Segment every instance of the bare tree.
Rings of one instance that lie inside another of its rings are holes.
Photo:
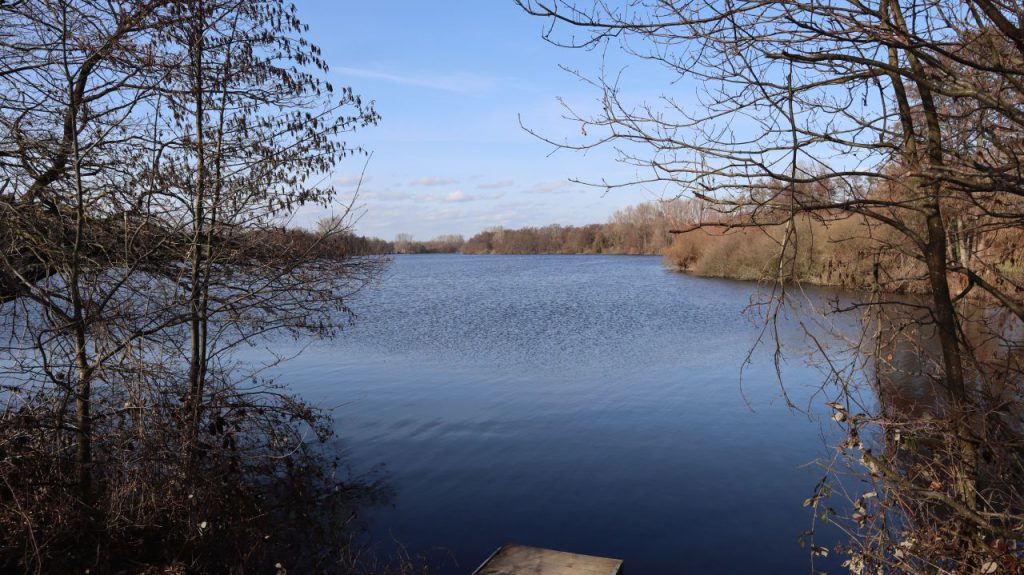
[[[69,3],[18,2],[1,6],[10,34],[3,45],[5,63],[0,100],[3,125],[2,164],[5,192],[0,203],[3,212],[2,301],[21,297],[25,323],[41,363],[19,367],[46,382],[40,393],[53,385],[59,398],[54,424],[59,432],[74,430],[78,481],[83,498],[91,498],[93,387],[107,363],[138,338],[167,323],[167,318],[124,313],[122,294],[133,287],[136,272],[166,247],[163,240],[153,241],[149,219],[132,208],[145,199],[138,174],[125,170],[125,163],[141,162],[133,131],[142,130],[136,111],[153,92],[144,87],[158,82],[159,71],[137,64],[151,57],[153,45],[147,35],[161,18],[161,2],[141,2],[116,8],[95,9]],[[96,338],[100,330],[114,339],[101,343]],[[66,420],[73,406],[73,423]]]
[[[567,109],[567,118],[586,126],[582,141],[545,139],[557,146],[578,149],[614,144],[621,159],[647,174],[638,180],[600,185],[665,184],[709,204],[717,214],[693,227],[721,226],[769,230],[778,247],[772,273],[775,301],[767,316],[775,317],[806,241],[806,221],[828,225],[855,219],[873,248],[875,286],[900,269],[886,268],[886,253],[899,252],[920,262],[924,274],[927,314],[916,321],[934,331],[939,350],[929,374],[939,385],[941,400],[924,426],[909,413],[901,422],[886,417],[856,404],[850,373],[825,354],[839,419],[850,436],[847,453],[881,484],[871,512],[859,496],[852,531],[857,533],[848,565],[854,570],[994,572],[1018,568],[1021,515],[1021,462],[1012,422],[1020,414],[1021,371],[1011,352],[1022,315],[1022,276],[1007,261],[1020,246],[1022,196],[1020,124],[1024,102],[1024,38],[1014,23],[1022,18],[1019,4],[999,1],[935,2],[880,0],[875,2],[641,1],[624,3],[517,0],[527,12],[550,20],[545,37],[556,44],[580,49],[614,45],[630,55],[661,66],[696,89],[697,103],[668,93],[653,102],[625,102],[614,72],[584,78],[601,93],[602,112],[588,117]],[[944,445],[928,464],[899,457],[884,445],[864,445],[868,430],[899,427]],[[1008,318],[1000,323],[969,310],[983,300]],[[864,302],[877,315],[893,303],[876,289]],[[1002,352],[984,356],[981,341],[1004,341]]]
[[[354,129],[377,123],[377,114],[348,88],[336,90],[321,78],[327,67],[291,7],[282,1],[142,0],[110,4],[73,0],[0,3],[0,88],[0,295],[6,339],[0,355],[4,407],[0,413],[0,565],[10,569],[61,570],[101,565],[110,570],[131,562],[181,563],[213,570],[264,562],[288,547],[307,567],[340,568],[353,504],[364,491],[347,483],[312,445],[332,433],[325,415],[233,359],[233,351],[278,333],[332,335],[349,320],[348,297],[375,277],[384,260],[323,249],[323,238],[287,230],[290,217],[303,204],[333,205],[334,190],[325,183],[337,162],[356,151],[341,140]],[[287,537],[267,539],[269,526],[280,522]]]
[[[248,238],[281,225],[293,209],[308,203],[331,204],[334,189],[323,184],[338,161],[353,152],[338,137],[354,129],[377,122],[375,111],[347,88],[333,99],[333,87],[312,72],[328,69],[315,47],[310,47],[300,36],[305,29],[283,1],[247,2],[232,0],[184,3],[181,7],[181,25],[167,30],[173,47],[181,51],[170,60],[187,62],[162,90],[166,107],[158,120],[166,136],[165,151],[156,176],[162,184],[164,209],[177,216],[191,235],[188,251],[189,270],[180,282],[188,287],[190,359],[187,410],[191,419],[189,444],[197,443],[208,365],[221,347],[232,348],[248,337],[274,329],[337,325],[331,314],[345,312],[343,300],[352,288],[341,280],[355,277],[355,262],[326,259],[310,247],[275,251],[248,245]],[[210,337],[210,320],[221,316],[234,318],[224,340]],[[283,67],[281,60],[294,62],[294,67]]]
[[[393,242],[396,253],[405,253],[409,251],[414,241],[413,235],[408,233],[397,233]]]

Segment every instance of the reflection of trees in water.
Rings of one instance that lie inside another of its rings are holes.
[[[1024,516],[1024,394],[1024,365],[1021,353],[1024,331],[1021,321],[1006,311],[975,303],[963,303],[962,335],[969,358],[965,371],[973,404],[968,431],[957,424],[942,384],[941,356],[935,328],[927,309],[910,303],[875,308],[864,317],[862,329],[873,336],[859,349],[873,401],[861,402],[861,412],[836,402],[836,418],[849,433],[842,447],[868,471],[872,488],[852,493],[852,514],[838,523],[856,537],[849,564],[856,573],[873,565],[888,565],[912,572],[938,572],[951,566],[932,562],[929,558],[948,556],[956,549],[970,548],[995,559],[973,567],[984,573],[1017,572],[1021,565],[1018,548]],[[976,447],[977,459],[969,470],[979,503],[974,509],[963,505],[954,496],[955,485],[965,468],[961,446],[964,440]]]
[[[928,320],[928,311],[913,306],[907,301],[907,305],[894,305],[866,316],[864,329],[874,336],[863,351],[867,360],[868,377],[878,401],[878,415],[887,418],[914,418],[939,410],[944,399],[941,383],[937,378],[940,351],[935,328]]]
[[[917,418],[928,415],[940,418],[943,414],[947,399],[941,388],[940,351],[935,328],[930,322],[926,310],[908,306],[894,306],[867,320],[866,328],[875,332],[874,349],[868,350],[870,377],[879,402],[881,416],[894,419]],[[1024,325],[1008,311],[970,303],[966,308],[961,332],[970,352],[969,377],[971,392],[978,404],[978,415],[999,416],[1009,424],[1020,423],[1020,409],[1024,363],[1021,352],[1024,348]]]

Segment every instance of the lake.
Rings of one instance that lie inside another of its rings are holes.
[[[623,559],[628,573],[810,573],[809,553],[796,542],[813,518],[802,504],[824,472],[811,462],[829,453],[825,440],[831,434],[825,395],[813,395],[823,376],[803,360],[808,346],[794,321],[783,321],[781,337],[788,358],[782,370],[790,398],[813,416],[785,407],[769,347],[757,350],[741,376],[741,368],[759,333],[758,314],[744,313],[758,294],[756,284],[699,278],[666,270],[657,257],[416,255],[396,257],[384,279],[352,302],[359,320],[336,339],[315,343],[276,373],[297,393],[334,411],[339,443],[356,473],[379,468],[396,492],[393,504],[370,513],[371,537],[385,546],[396,540],[412,554],[426,553],[439,573],[469,573],[501,544],[512,542]],[[832,556],[815,567],[835,571],[839,560]],[[823,290],[810,295],[821,302],[836,294]]]

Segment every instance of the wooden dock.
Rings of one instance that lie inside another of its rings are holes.
[[[591,556],[513,544],[509,544],[501,547],[476,570],[472,575],[620,575],[623,561],[609,558]]]

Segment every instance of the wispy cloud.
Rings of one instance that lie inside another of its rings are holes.
[[[456,180],[432,176],[422,176],[410,182],[410,185],[419,186],[435,186],[452,185],[458,183]]]
[[[456,190],[445,194],[432,194],[416,196],[416,200],[423,203],[446,203],[448,204],[495,200],[501,198],[504,194],[500,193],[496,194],[481,195],[467,194],[461,190]]]
[[[371,176],[366,176],[364,177],[357,174],[355,175],[342,175],[334,178],[332,182],[335,186],[348,187],[359,185],[361,181],[364,184],[371,180]]]
[[[510,187],[514,185],[514,181],[510,179],[508,180],[501,180],[493,182],[488,182],[482,183],[477,186],[477,189],[487,190],[500,189]]]
[[[502,83],[499,78],[467,72],[441,73],[426,71],[404,72],[395,72],[372,69],[349,67],[334,68],[340,75],[386,81],[391,83],[457,93],[479,93],[490,92],[498,88]]]
[[[412,199],[414,196],[408,193],[385,190],[386,191],[373,191],[360,194],[360,199],[369,200],[387,201],[391,202],[398,201],[404,201]]]
[[[568,192],[571,185],[570,181],[562,180],[555,180],[553,181],[539,182],[534,185],[527,191],[531,193],[547,194],[554,193],[563,193]]]

